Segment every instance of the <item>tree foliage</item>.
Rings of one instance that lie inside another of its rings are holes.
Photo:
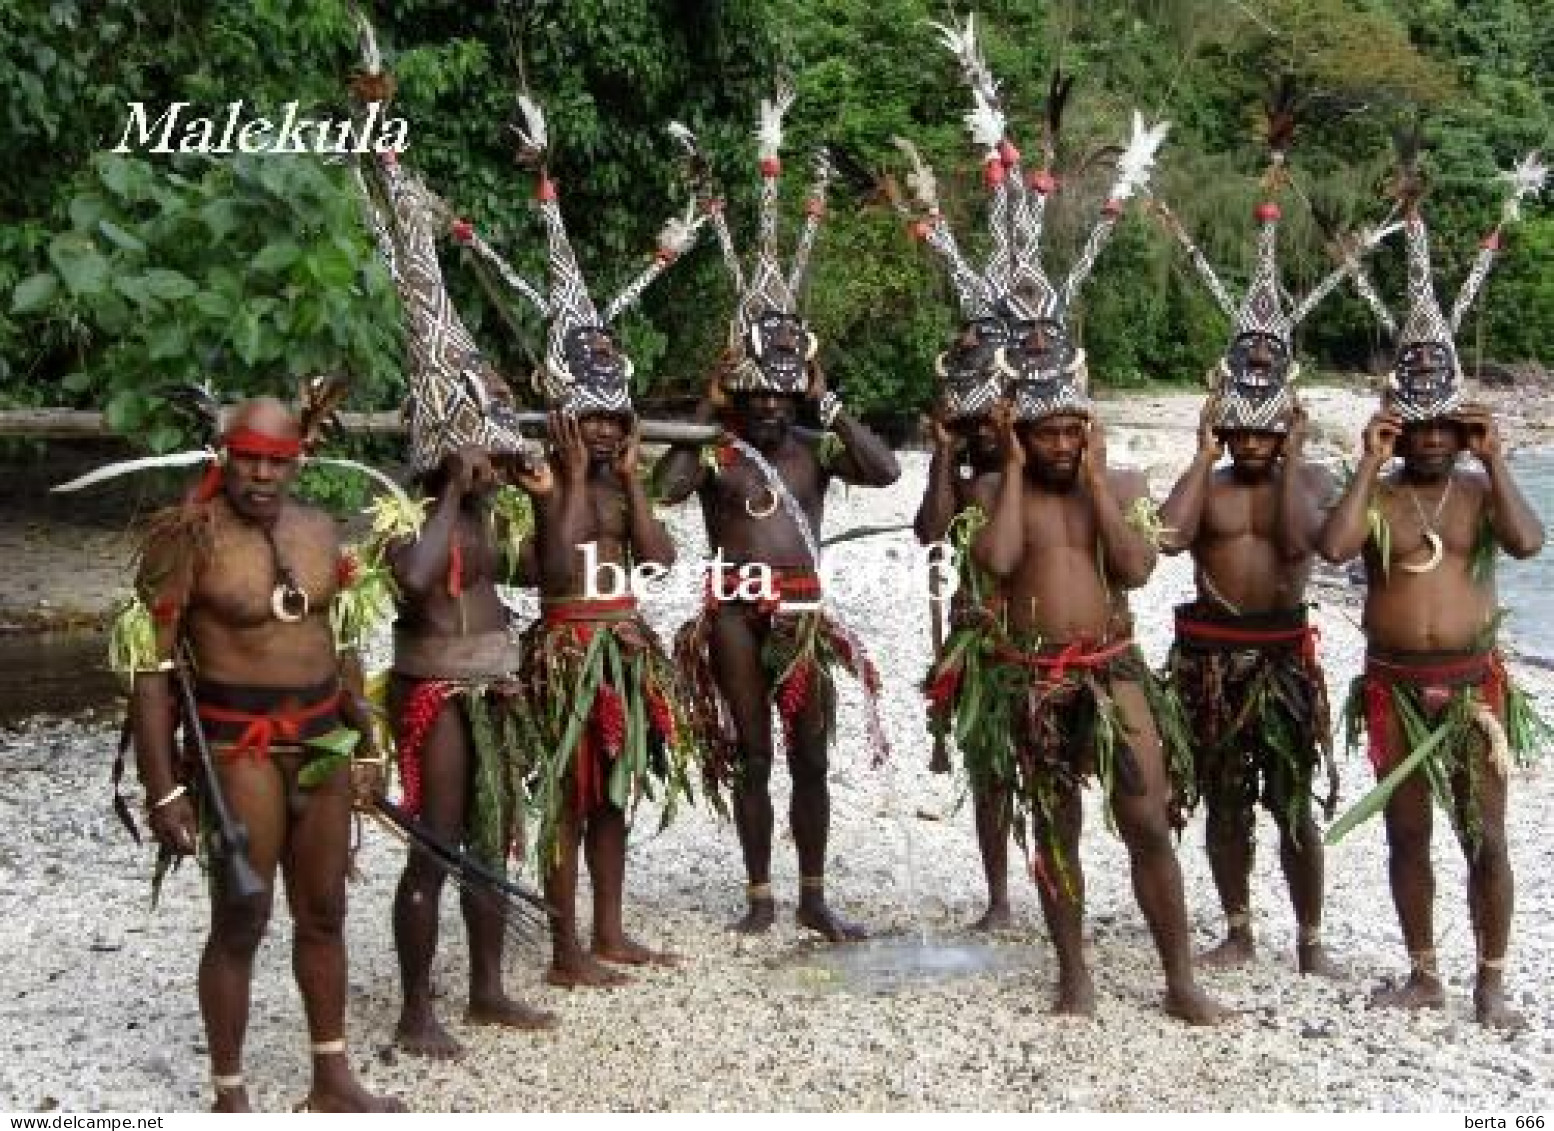
[[[157,108],[182,99],[213,115],[240,98],[248,115],[275,116],[288,100],[317,116],[344,117],[357,48],[347,0],[168,0],[27,0],[0,8],[0,125],[9,141],[0,191],[0,404],[105,405],[115,426],[162,447],[179,439],[160,397],[169,384],[207,378],[229,393],[287,392],[304,373],[349,372],[359,406],[392,406],[403,392],[397,304],[364,230],[346,168],[315,157],[112,156],[132,99]],[[529,205],[533,175],[514,165],[514,95],[525,82],[548,109],[562,202],[584,272],[599,295],[636,272],[686,191],[664,124],[677,118],[695,127],[714,163],[740,246],[753,246],[756,105],[782,71],[798,86],[786,152],[784,239],[796,234],[810,149],[828,145],[844,167],[805,298],[833,381],[861,409],[912,412],[930,397],[932,362],[955,317],[940,269],[877,190],[880,176],[901,171],[892,135],[913,139],[938,169],[946,210],[973,256],[986,253],[978,162],[960,127],[968,99],[927,21],[946,16],[938,0],[506,0],[488,5],[402,0],[373,14],[398,86],[392,111],[410,122],[410,163],[533,280],[544,277],[543,236]],[[1302,98],[1281,254],[1297,292],[1328,269],[1317,212],[1351,226],[1384,213],[1390,129],[1418,115],[1428,140],[1429,210],[1443,290],[1452,291],[1499,206],[1493,170],[1549,140],[1554,27],[1532,0],[1057,0],[989,0],[977,9],[988,57],[1003,86],[1015,136],[1034,153],[1053,67],[1078,78],[1057,153],[1064,184],[1048,216],[1047,259],[1060,272],[1084,241],[1111,175],[1095,153],[1121,140],[1133,107],[1174,122],[1155,183],[1233,286],[1244,280],[1252,252],[1250,212],[1264,163],[1257,112],[1271,75],[1291,75]],[[1230,331],[1155,222],[1132,209],[1105,254],[1075,316],[1099,381],[1197,380],[1212,363]],[[724,342],[733,299],[716,250],[705,245],[667,275],[622,327],[645,395],[694,392]],[[1554,319],[1554,218],[1534,203],[1464,332],[1464,355],[1552,360],[1541,329]],[[541,337],[535,318],[497,310],[452,246],[444,260],[459,309],[501,365],[523,385]],[[1304,331],[1300,349],[1321,366],[1368,361],[1378,341],[1364,306],[1347,297],[1324,306]],[[1374,266],[1386,294],[1401,294],[1400,256],[1393,247]]]

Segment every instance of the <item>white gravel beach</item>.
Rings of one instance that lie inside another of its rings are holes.
[[[1016,927],[994,939],[1004,960],[978,974],[884,980],[832,968],[791,922],[797,879],[792,843],[782,830],[773,858],[780,921],[768,936],[748,939],[725,930],[743,907],[743,876],[733,828],[702,809],[658,833],[656,813],[639,811],[628,868],[627,924],[636,936],[683,956],[681,968],[641,971],[622,989],[567,992],[544,985],[544,948],[513,949],[507,963],[511,991],[560,1014],[560,1028],[538,1036],[462,1024],[466,966],[462,926],[450,887],[436,972],[443,1014],[469,1051],[462,1063],[425,1063],[389,1049],[399,996],[388,914],[403,850],[369,826],[349,914],[351,1056],[370,1086],[401,1095],[414,1110],[1453,1110],[1501,1114],[1554,1108],[1554,1004],[1544,980],[1554,963],[1554,853],[1540,831],[1554,825],[1554,773],[1515,771],[1509,839],[1519,889],[1507,978],[1531,1025],[1512,1037],[1483,1030],[1471,1020],[1473,957],[1460,854],[1443,821],[1437,821],[1437,936],[1449,1007],[1412,1016],[1368,1010],[1367,994],[1380,977],[1405,971],[1378,821],[1365,826],[1328,854],[1327,944],[1347,972],[1334,981],[1294,973],[1294,929],[1270,820],[1262,816],[1253,900],[1261,957],[1249,970],[1204,974],[1205,986],[1241,1013],[1221,1027],[1194,1031],[1160,1012],[1160,966],[1129,887],[1126,853],[1089,795],[1084,859],[1099,1011],[1095,1021],[1055,1020],[1047,1013],[1054,971],[1033,888],[1017,857],[1011,864]],[[209,1104],[208,1070],[193,980],[207,916],[195,868],[170,876],[159,909],[148,907],[150,850],[132,844],[109,809],[108,773],[118,732],[112,720],[32,720],[0,739],[0,948],[8,956],[0,1000],[0,1108],[191,1111]],[[982,911],[985,889],[960,781],[930,774],[919,684],[931,647],[915,543],[906,532],[845,543],[833,551],[847,577],[840,611],[873,652],[885,679],[884,720],[895,753],[885,769],[869,770],[858,698],[847,689],[833,771],[829,897],[879,935],[926,940],[931,954],[984,942],[964,927]],[[257,966],[246,1066],[253,1099],[264,1110],[288,1110],[307,1090],[307,1039],[289,960],[289,926],[280,910]],[[1111,460],[1147,467],[1158,498],[1189,456],[1191,409],[1178,429],[1130,429],[1150,402],[1117,402]],[[901,482],[883,491],[833,489],[825,530],[910,522],[921,493],[927,459],[907,453]],[[1313,590],[1335,708],[1362,656],[1352,591],[1337,573]],[[695,507],[674,513],[682,564],[646,611],[666,636],[694,607],[705,545]],[[1190,569],[1169,559],[1132,603],[1150,662],[1164,661],[1171,607],[1189,593]],[[1217,942],[1222,923],[1203,851],[1201,813],[1179,844],[1196,948]],[[1308,391],[1319,442],[1354,437],[1373,401],[1350,392]],[[1372,780],[1362,754],[1340,758],[1345,806]],[[1554,677],[1519,664],[1513,669],[1554,719]],[[785,824],[787,777],[780,769],[773,784],[780,827]]]

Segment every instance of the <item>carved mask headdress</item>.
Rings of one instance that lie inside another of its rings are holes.
[[[1481,241],[1479,251],[1448,316],[1444,315],[1435,296],[1427,228],[1417,204],[1422,190],[1416,163],[1418,153],[1413,143],[1404,144],[1401,198],[1405,212],[1403,224],[1406,244],[1408,313],[1401,329],[1363,272],[1356,272],[1356,285],[1397,347],[1383,402],[1405,421],[1415,422],[1449,416],[1460,404],[1463,373],[1454,340],[1464,316],[1475,301],[1500,250],[1504,226],[1519,219],[1522,199],[1539,194],[1548,176],[1537,152],[1530,153],[1509,171],[1497,175],[1510,186],[1498,223]]]
[[[1234,326],[1232,335],[1213,377],[1214,425],[1219,430],[1288,431],[1295,403],[1293,385],[1301,370],[1294,358],[1293,335],[1296,327],[1309,315],[1395,226],[1365,230],[1338,243],[1339,265],[1288,310],[1278,264],[1278,230],[1282,212],[1275,198],[1288,180],[1287,155],[1295,124],[1293,90],[1286,81],[1277,87],[1266,106],[1266,139],[1270,149],[1270,164],[1262,179],[1263,199],[1253,209],[1258,228],[1254,267],[1246,292],[1237,305],[1205,257],[1170,210],[1160,203],[1156,209],[1186,250],[1200,278]]]
[[[630,382],[634,369],[610,327],[617,317],[634,306],[649,285],[692,246],[706,217],[696,214],[694,200],[689,202],[684,216],[669,219],[662,228],[652,262],[598,313],[574,254],[559,207],[557,189],[543,163],[549,146],[548,129],[540,106],[526,94],[518,100],[525,124],[520,131],[525,157],[541,166],[535,199],[547,231],[549,292],[540,306],[548,321],[546,351],[535,384],[550,407],[578,415],[597,414],[631,415]]]
[[[795,99],[790,87],[780,86],[772,100],[762,100],[758,132],[761,184],[757,253],[747,278],[718,200],[709,198],[706,203],[738,296],[730,329],[729,350],[732,363],[723,379],[723,388],[730,393],[762,391],[801,395],[809,385],[808,365],[818,350],[818,341],[799,313],[798,304],[814,243],[824,216],[827,186],[835,173],[824,149],[814,154],[814,176],[805,205],[806,217],[787,274],[781,268],[778,235],[779,188],[784,117]],[[705,166],[692,132],[676,122],[669,129],[696,163]]]
[[[911,142],[894,137],[894,144],[904,152],[913,167],[906,180],[919,213],[912,225],[913,234],[943,258],[961,315],[960,327],[949,348],[939,354],[934,365],[940,388],[940,402],[949,420],[971,418],[987,414],[1004,394],[1004,375],[996,363],[998,349],[1009,343],[1007,324],[998,311],[988,279],[968,263],[939,204],[935,174]],[[909,210],[904,202],[897,205],[903,211]]]
[[[1072,305],[1121,216],[1126,200],[1146,184],[1169,123],[1147,126],[1139,113],[1134,114],[1132,136],[1117,162],[1117,176],[1081,253],[1059,284],[1048,277],[1042,261],[1043,223],[1048,199],[1059,187],[1053,168],[1057,130],[1072,81],[1056,73],[1049,95],[1042,167],[1027,175],[1022,172],[1020,152],[1006,135],[1006,120],[997,86],[976,43],[973,18],[968,16],[964,26],[936,25],[948,50],[956,55],[975,104],[965,117],[972,139],[984,148],[984,179],[989,188],[993,252],[984,278],[997,310],[1006,320],[1009,343],[996,352],[996,363],[1012,392],[1018,419],[1036,420],[1062,412],[1090,413],[1085,352],[1073,344],[1067,324]]]

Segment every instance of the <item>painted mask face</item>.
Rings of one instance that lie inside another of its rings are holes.
[[[1064,372],[1074,363],[1076,352],[1065,326],[1053,318],[1037,318],[1016,321],[1010,331],[1010,344],[1005,351],[1006,361],[1021,379],[1039,379]]]
[[[1452,396],[1455,371],[1454,358],[1450,347],[1438,342],[1416,342],[1404,346],[1399,352],[1394,371],[1395,392],[1400,400],[1424,409],[1444,403]]]
[[[1291,360],[1288,346],[1276,336],[1259,332],[1249,332],[1238,335],[1227,350],[1225,365],[1236,392],[1253,401],[1261,401],[1276,393],[1286,383],[1291,367]]]
[[[974,416],[988,412],[1000,393],[1001,378],[996,365],[997,351],[1009,341],[1007,325],[1000,319],[987,318],[968,321],[950,347],[937,360],[939,376],[944,383],[946,406],[953,416]]]
[[[814,337],[797,317],[777,311],[767,311],[760,316],[751,330],[751,350],[757,366],[770,383],[779,388],[791,390],[801,389],[807,384],[806,364],[814,350]]]
[[[585,326],[569,330],[563,343],[563,356],[574,379],[586,396],[591,391],[618,396],[621,389],[628,384],[631,376],[631,367],[612,335],[601,327]],[[598,398],[606,403],[614,397],[608,395]]]

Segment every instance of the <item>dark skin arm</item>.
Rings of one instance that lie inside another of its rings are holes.
[[[831,473],[846,483],[863,486],[882,487],[891,485],[900,478],[900,466],[894,454],[883,440],[869,428],[856,419],[844,407],[830,427],[844,444],[844,450],[830,468]],[[823,371],[813,362],[810,395],[818,400],[824,394],[826,386]]]
[[[1517,486],[1509,469],[1495,422],[1487,410],[1479,406],[1464,406],[1456,416],[1466,430],[1466,447],[1479,460],[1489,479],[1488,501],[1490,522],[1498,545],[1513,558],[1526,559],[1537,555],[1542,549],[1545,533],[1542,523]]]
[[[676,556],[676,549],[663,524],[655,515],[643,479],[639,474],[641,455],[640,421],[634,420],[615,467],[625,491],[629,541],[632,554],[636,561],[654,563],[666,569],[672,567]]]
[[[692,443],[680,443],[671,446],[652,469],[657,495],[666,505],[679,505],[704,485],[708,470],[701,464],[701,445]],[[726,406],[727,399],[721,388],[721,370],[715,372],[693,415],[694,422],[703,424],[714,423]]]
[[[977,564],[997,578],[1008,578],[1014,573],[1022,558],[1024,542],[1023,515],[1025,464],[1025,451],[1014,431],[1012,407],[1006,401],[995,408],[995,418],[1006,458],[990,519],[976,535],[972,543],[972,555]]]
[[[148,807],[168,796],[178,784],[174,768],[174,731],[177,714],[171,671],[136,672],[131,689],[129,715],[138,774]],[[194,567],[186,552],[168,545],[147,546],[136,585],[142,600],[156,612],[157,656],[175,657],[182,630],[183,613],[193,587]],[[197,841],[197,824],[193,804],[186,796],[149,811],[148,820],[153,834],[161,846],[181,855],[194,853]]]
[[[1211,423],[1217,402],[1211,397],[1201,411],[1197,436],[1197,448],[1193,461],[1177,482],[1162,507],[1160,517],[1166,528],[1160,549],[1168,555],[1176,555],[1188,549],[1195,543],[1212,483],[1214,467],[1224,451],[1223,441],[1216,435]]]
[[[1138,499],[1147,497],[1147,484],[1143,475],[1134,471],[1109,472],[1106,465],[1106,453],[1103,427],[1098,420],[1092,421],[1081,467],[1081,474],[1093,500],[1101,551],[1109,576],[1127,589],[1140,588],[1147,583],[1157,561],[1158,553],[1151,540],[1127,523],[1126,512]]]
[[[1286,561],[1302,562],[1315,553],[1323,524],[1322,504],[1327,497],[1330,480],[1325,471],[1307,464],[1304,457],[1304,447],[1308,433],[1309,419],[1303,407],[1297,406],[1284,446],[1280,480],[1277,498],[1278,506],[1275,522],[1275,539],[1278,550]]]
[[[933,446],[928,472],[928,483],[924,496],[914,520],[914,533],[922,544],[927,545],[943,539],[958,509],[956,483],[959,462],[956,437],[945,427],[940,411],[936,410],[929,420]]]
[[[1367,511],[1382,469],[1393,454],[1396,442],[1401,432],[1401,420],[1392,412],[1383,410],[1372,417],[1364,432],[1362,456],[1352,480],[1323,526],[1316,543],[1317,552],[1329,563],[1341,564],[1352,560],[1362,552],[1369,535]]]
[[[549,417],[548,426],[556,467],[557,490],[539,500],[538,520],[545,531],[544,545],[540,547],[543,573],[560,578],[569,577],[578,545],[589,540],[591,520],[587,492],[588,453],[576,418],[564,413],[554,412]]]
[[[461,507],[467,494],[495,481],[496,473],[486,455],[478,449],[469,448],[449,455],[445,463],[444,484],[427,521],[414,542],[401,543],[391,548],[389,555],[396,582],[403,590],[416,594],[429,592],[447,577],[451,548],[456,534]]]

